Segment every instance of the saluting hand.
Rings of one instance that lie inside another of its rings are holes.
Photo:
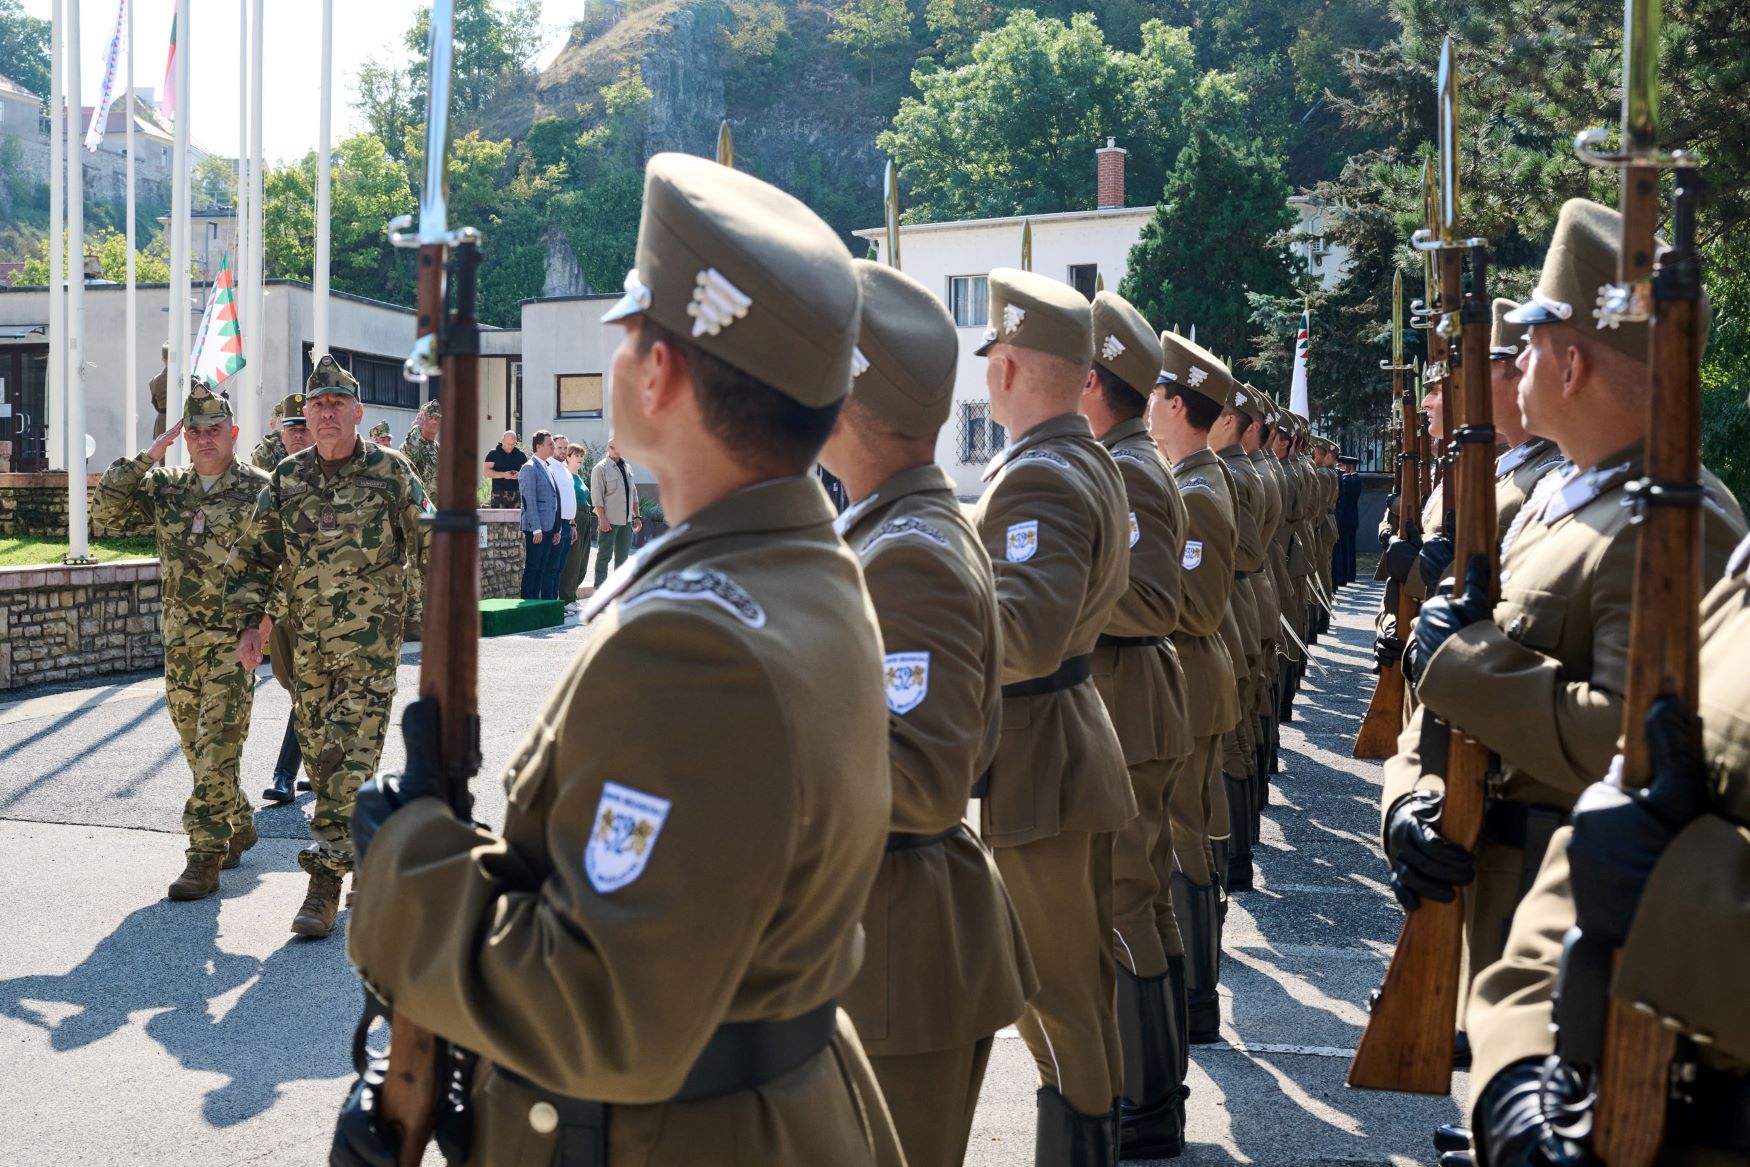
[[[183,430],[183,422],[179,419],[154,441],[146,452],[149,460],[155,463],[162,462],[168,450]]]

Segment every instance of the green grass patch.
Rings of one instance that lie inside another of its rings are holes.
[[[0,567],[59,565],[68,551],[68,543],[64,539],[0,536]],[[144,536],[90,540],[89,555],[102,562],[124,559],[158,557],[158,550],[154,537]]]

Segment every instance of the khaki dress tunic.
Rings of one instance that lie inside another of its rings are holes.
[[[879,633],[856,559],[835,536],[828,499],[810,477],[763,482],[705,507],[629,563],[590,606],[601,616],[503,774],[509,802],[502,836],[460,821],[435,800],[421,799],[388,818],[367,856],[349,935],[349,954],[365,978],[406,1014],[489,1062],[473,1093],[476,1116],[471,1165],[549,1163],[558,1135],[532,1126],[530,1082],[561,1095],[609,1103],[609,1162],[612,1166],[898,1164],[903,1160],[862,1049],[843,1011],[831,1043],[794,1070],[755,1087],[687,1102],[671,1101],[713,1032],[726,1023],[797,1018],[845,992],[865,954],[860,918],[883,852],[890,812],[888,747]]]
[[[1261,476],[1243,448],[1236,443],[1218,452],[1228,469],[1235,488],[1238,539],[1235,566],[1234,607],[1241,626],[1246,665],[1237,682],[1242,715],[1235,729],[1224,740],[1224,770],[1237,778],[1251,773],[1257,730],[1256,715],[1260,706],[1259,681],[1265,665],[1266,618],[1274,619],[1271,609],[1274,599],[1261,587],[1266,560],[1264,528],[1269,502]]]

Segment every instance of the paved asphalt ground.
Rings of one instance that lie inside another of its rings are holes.
[[[304,839],[310,798],[259,813],[263,841],[208,901],[177,905],[161,897],[182,863],[179,817],[189,782],[155,677],[138,676],[0,702],[0,1162],[11,1166],[135,1164],[323,1164],[333,1113],[348,1084],[348,1035],[361,997],[339,938],[307,943],[286,931],[306,882],[293,857]],[[1358,583],[1340,596],[1337,623],[1314,651],[1324,671],[1311,673],[1282,744],[1283,769],[1264,823],[1258,891],[1235,897],[1228,921],[1222,992],[1226,1043],[1192,1051],[1189,1164],[1431,1163],[1430,1129],[1458,1115],[1454,1101],[1346,1091],[1346,1064],[1402,917],[1386,890],[1377,839],[1378,766],[1347,756],[1370,689],[1369,628],[1378,588]],[[481,653],[485,773],[506,762],[533,708],[588,632],[570,627],[486,642]],[[967,1161],[983,1167],[1030,1164],[1035,1077],[1026,1048],[1011,1029],[998,1035]],[[262,679],[245,756],[246,787],[255,795],[269,776],[289,707],[282,689]],[[478,783],[481,817],[500,822],[504,800],[490,779]],[[400,675],[403,702],[415,687],[417,652],[405,653]],[[662,733],[660,705],[652,703],[649,724],[627,732]],[[399,765],[402,749],[394,734],[384,764]]]

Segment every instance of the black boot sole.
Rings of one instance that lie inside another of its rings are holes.
[[[278,804],[285,804],[294,801],[295,796],[291,793],[275,787],[269,787],[263,791],[261,797],[268,802]]]

